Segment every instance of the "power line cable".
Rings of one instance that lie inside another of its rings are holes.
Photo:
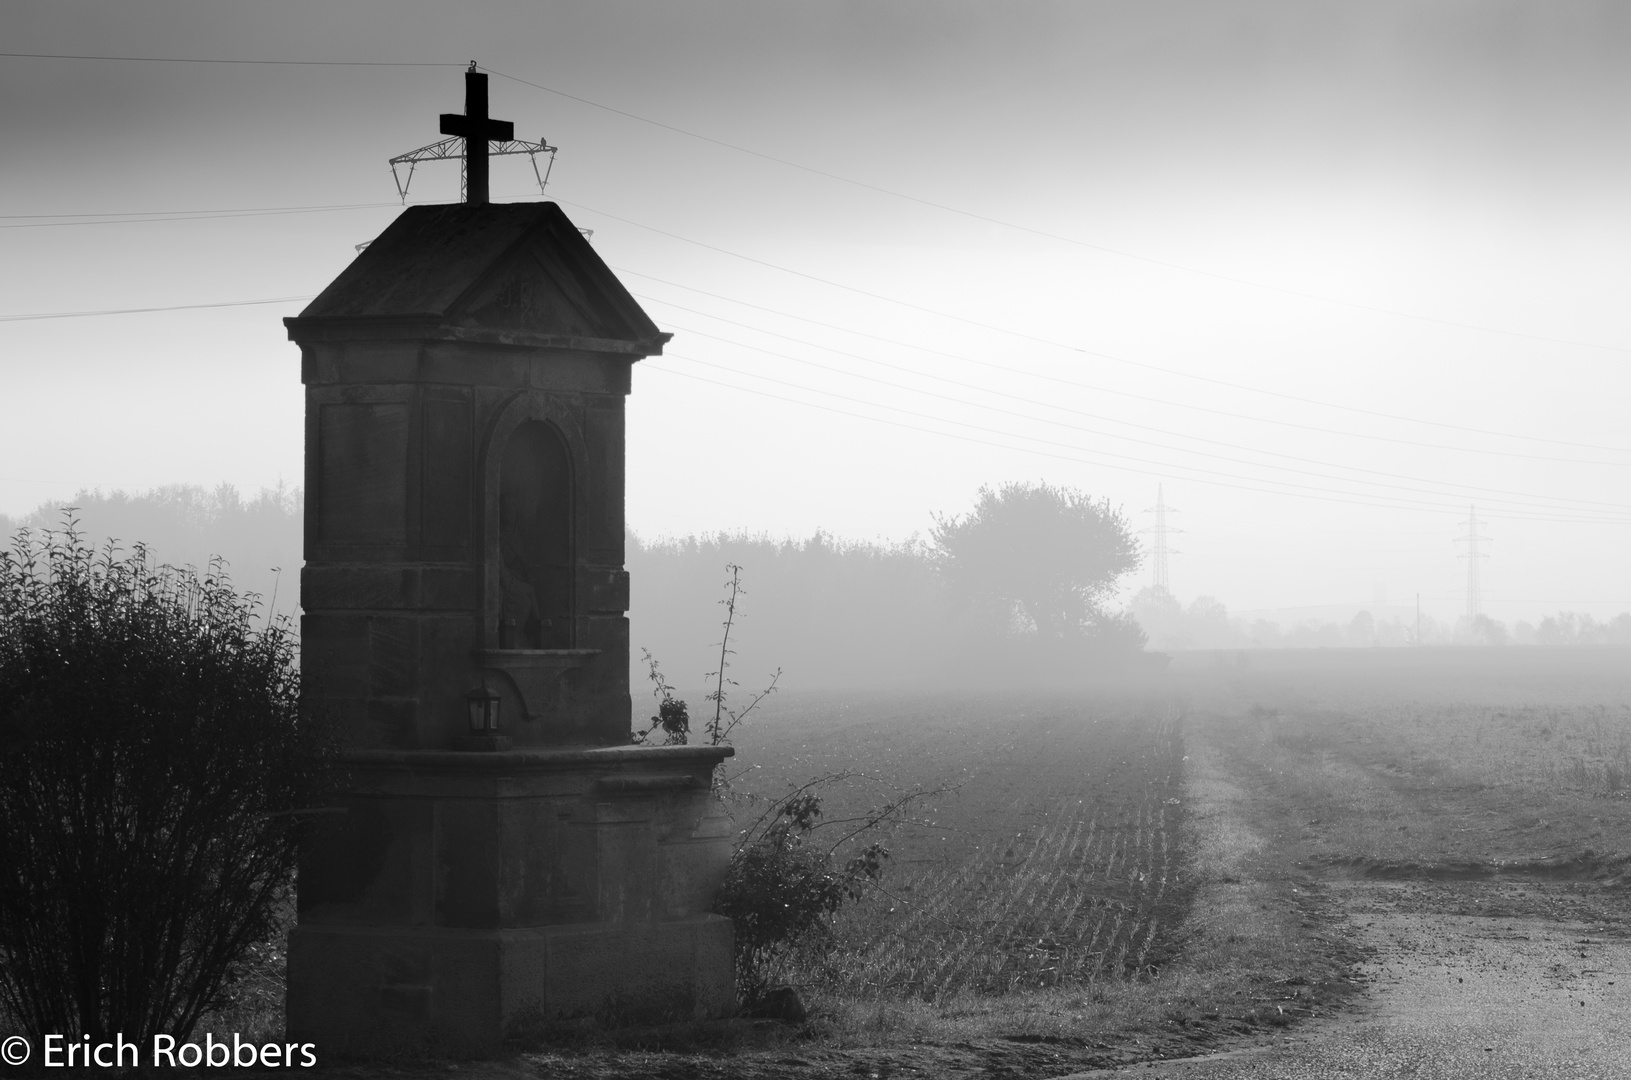
[[[1357,438],[1458,452],[1518,458],[1527,461],[1544,461],[1572,464],[1583,464],[1610,467],[1631,467],[1631,461],[1618,462],[1589,459],[1546,457],[1514,451],[1505,451],[1453,446],[1354,432],[1337,431],[1329,428],[1286,421],[1252,416],[1229,410],[1214,409],[1095,385],[1034,372],[1018,371],[1008,366],[868,334],[832,324],[766,308],[710,293],[704,293],[747,306],[899,346],[919,349],[929,353],[996,370],[1008,376],[1020,374],[1098,393],[1106,393],[1152,403],[1167,407],[1176,407],[1236,419],[1270,424],[1323,434],[1334,434]],[[802,344],[828,352],[914,375],[977,390],[982,393],[994,394],[1051,408],[1066,409],[1065,407],[995,390],[962,381],[820,344],[753,325],[725,318],[714,313],[684,306],[667,299],[640,293],[633,293],[636,297],[757,333]],[[1142,426],[1114,418],[1082,413],[1084,415],[1114,423]],[[688,332],[712,337],[716,337],[701,331],[675,326]],[[1219,444],[1242,449],[1254,449],[1226,443]],[[615,267],[621,274],[630,272]],[[729,343],[752,347],[739,342]],[[731,341],[724,338],[716,338],[722,341]],[[1160,432],[1164,429],[1149,428]]]
[[[788,397],[665,367],[648,364],[647,369],[752,395],[888,426],[911,430],[959,441],[1080,464],[1093,465],[1146,476],[1171,476],[1173,469],[1158,471],[1117,464],[1109,465],[1083,458],[947,432],[854,412],[800,399]],[[1425,507],[1347,498],[1319,493],[1294,492],[1225,481],[1202,480],[1219,487],[1275,496],[1312,499],[1354,506],[1423,512]],[[1594,519],[1530,518],[1524,515],[1510,515],[1524,519],[1605,524]],[[1434,504],[1426,512],[1441,513],[1447,508]]]
[[[1289,296],[1416,321],[1546,343],[1613,352],[1631,352],[1631,347],[1541,335],[1404,311],[1281,286],[1127,251],[1007,220],[849,177],[669,124],[478,64],[476,68],[510,81],[668,131],[803,172],[970,219],[1134,261]],[[0,52],[0,57],[11,58],[215,65],[375,67],[464,67],[460,62],[434,61],[280,60],[272,59],[169,57],[93,54],[63,54]]]
[[[1313,405],[1408,423],[1496,437],[1631,454],[1626,448],[1495,431],[1352,407],[1210,378],[1039,338],[983,323],[973,324],[1007,334],[1014,334],[1057,347],[1163,373]],[[0,215],[0,222],[20,218],[94,218],[106,220],[54,221],[39,223],[0,224],[0,229],[95,224],[113,224],[146,221],[188,220],[397,207],[397,202],[366,203],[203,211],[115,212],[74,214]],[[1348,432],[1203,407],[1070,380],[1035,372],[1018,371],[1026,376],[1163,405],[1298,429],[1438,449],[1565,463],[1607,465],[1631,464],[1562,458],[1541,458],[1515,452],[1451,446],[1357,432]],[[775,314],[869,338],[1015,374],[1017,369],[860,331],[741,300],[619,267],[619,273],[632,273],[660,283]],[[602,215],[679,240],[700,245],[736,257],[892,303],[906,304],[893,298],[818,278],[661,230],[576,203],[569,203]],[[948,318],[960,317],[909,304],[918,310]],[[732,321],[703,312],[697,312],[727,322]],[[758,330],[776,336],[772,331]]]
[[[0,52],[0,58],[16,58],[97,61],[216,65],[319,66],[356,67],[465,67],[466,63],[442,61],[368,61],[342,60],[297,60],[169,57],[94,54],[55,54],[20,52]]]
[[[852,372],[670,323],[673,328],[755,352],[852,378],[1025,420],[1063,427],[1074,432],[1099,435],[1181,454],[1195,454],[1195,450],[1139,437],[1085,429],[1071,423],[1036,416]],[[1610,511],[1631,514],[1631,508],[1623,504],[1591,500],[1563,499],[1478,485],[1456,485],[1458,489],[1482,491],[1515,497],[1495,501],[1529,509],[1553,512],[1588,513]],[[1177,436],[1229,449],[1421,484],[1435,483],[1424,478],[1318,460],[1299,455],[1285,454],[1198,436]],[[1410,488],[1378,481],[1336,476],[1308,469],[1240,459],[1223,455],[1211,455],[1211,459],[1299,474],[1346,483],[1355,483],[1441,497],[1455,497],[1441,489]],[[979,392],[1097,420],[1171,436],[1175,433],[1153,426],[1111,418],[1062,405],[1049,404],[995,390],[968,387],[953,380],[940,379]]]
[[[151,222],[190,221],[228,218],[272,216],[399,207],[397,202],[371,203],[210,211],[186,211],[116,214],[66,214],[0,215],[0,229],[63,227]],[[17,218],[56,219],[18,221]],[[78,220],[59,220],[73,217]]]
[[[135,308],[90,310],[6,315],[0,315],[0,322],[13,322],[98,316],[236,307],[307,301],[313,299],[314,294],[259,299]]]
[[[1526,460],[1543,460],[1563,463],[1614,466],[1631,465],[1631,462],[1624,463],[1565,458],[1538,458],[1533,455],[1515,452],[1450,446],[1362,433],[1344,432],[1281,420],[1249,416],[1233,411],[1213,409],[1129,392],[1036,373],[1023,372],[1030,376],[1105,393],[1152,402],[1170,407],[1176,407],[1264,423],[1329,434],[1336,434],[1381,441],[1462,452],[1522,458]],[[247,208],[238,210],[157,212],[147,216],[130,215],[119,218],[112,214],[82,215],[76,216],[105,218],[109,220],[15,224],[0,224],[0,228],[16,228],[37,227],[41,224],[52,225],[101,224],[157,220],[201,220],[214,218],[378,208],[391,208],[398,204],[382,202],[377,203],[265,208]],[[979,360],[860,332],[786,312],[782,312],[700,290],[691,290],[779,315],[817,324],[902,346],[915,348],[967,362],[1000,370],[1009,375],[1015,374],[1015,369]],[[639,294],[644,298],[723,322],[787,340],[802,340],[748,324],[737,322],[712,313],[686,307],[664,299]],[[0,317],[0,321],[19,321],[28,319],[69,317],[77,315],[117,314],[149,310],[177,310],[194,305],[180,305],[163,309],[121,309],[114,311],[70,312]],[[825,346],[813,345],[818,348],[921,376],[956,383],[943,377],[918,372],[900,365],[895,365]],[[648,275],[640,275],[678,288],[691,288]],[[0,215],[0,217],[60,217],[69,215]],[[1504,433],[1491,433],[1513,438],[1532,438]],[[1224,443],[1239,449],[1249,450],[1253,448]],[[1126,423],[1112,418],[1102,418],[1111,422]],[[1002,394],[1020,400],[1028,400],[1014,395]],[[619,268],[619,272],[640,273]],[[1347,466],[1332,465],[1341,469]],[[195,305],[205,307],[211,305]],[[1271,453],[1267,451],[1254,452]],[[1487,489],[1497,491],[1502,489]]]
[[[985,223],[1135,261],[1303,299],[1444,326],[1554,344],[1616,352],[1631,352],[1631,347],[1590,342],[1540,335],[1415,313],[1289,288],[1148,256],[1025,225],[917,196],[769,154],[610,106],[580,96],[478,65],[478,69],[511,81],[669,131],[810,174]]]
[[[149,311],[172,310],[180,310],[192,308],[202,308],[222,306],[237,306],[241,304],[247,304],[273,302],[278,302],[275,300],[268,301],[251,301],[229,302],[217,304],[175,305],[165,307],[122,309],[114,309],[94,311],[42,313],[7,316],[0,316],[0,321],[24,321],[36,319],[61,318],[110,314],[125,314]],[[394,205],[389,203],[378,203],[374,204],[346,204],[324,207],[313,206],[309,207],[250,208],[239,210],[215,212],[206,212],[178,211],[173,213],[177,215],[187,215],[189,219],[200,217],[215,216],[226,216],[251,215],[271,213],[284,213],[305,212],[340,209],[353,209],[387,207]],[[730,323],[759,332],[786,339],[788,335],[783,335],[746,324],[736,323],[732,320],[675,304],[671,301],[665,301],[658,298],[657,302],[668,303],[672,306],[724,322]],[[848,355],[866,362],[878,364],[914,374],[923,375],[924,373],[913,372],[909,369],[855,354],[818,345],[816,347],[842,355]],[[1222,445],[1252,453],[1266,454],[1272,456],[1285,457],[1290,455],[1277,454],[1271,451],[1262,451],[1252,447],[1195,437],[1199,441],[1213,442],[1218,445]],[[1126,396],[1155,401],[1164,405],[1179,404],[1180,407],[1194,408],[1162,399],[1148,398],[1142,395],[1133,395],[1123,391],[1108,391],[1112,393],[1118,393]],[[1076,412],[1093,418],[1115,423],[1121,423],[1129,426],[1148,427],[1145,425],[1138,425],[1128,422],[1081,412],[1080,410],[1066,410]],[[1355,471],[1378,472],[1375,470],[1358,469],[1336,463],[1321,462],[1321,464],[1331,467]],[[1282,421],[1264,421],[1260,418],[1247,418],[1265,422],[1274,423],[1306,429],[1319,430],[1308,425],[1297,425]],[[1028,399],[1015,395],[1008,394],[998,391],[983,391],[1018,400],[1033,403]],[[707,295],[715,296],[732,302],[747,303],[728,297],[723,297],[718,294],[708,293],[704,290],[692,290]],[[1550,459],[1557,460],[1573,461],[1575,463],[1585,463],[1605,465],[1614,465],[1619,463],[1605,462],[1580,462],[1576,459]],[[1239,417],[1243,414],[1227,412],[1220,410],[1205,409],[1204,411]],[[966,357],[955,357],[963,360],[992,367],[998,367],[987,362],[974,360]],[[1508,452],[1468,450],[1465,452],[1474,452],[1500,454],[1507,456],[1522,456],[1520,455],[1512,455]],[[1407,440],[1399,440],[1378,436],[1368,436],[1360,434],[1356,437],[1379,438],[1387,441],[1404,442]],[[935,378],[944,381],[951,382],[955,385],[968,385],[959,383],[955,380],[948,380],[941,376],[927,375],[923,377]],[[771,309],[760,308],[765,310],[795,318],[803,319],[803,317],[783,312],[775,312]],[[832,327],[841,330],[846,329],[829,323],[821,323],[817,320],[804,320]],[[1510,494],[1518,494],[1501,489],[1482,489],[1484,490]],[[1058,380],[1054,380],[1073,385],[1084,385],[1070,380]],[[902,389],[913,391],[913,388],[892,384],[884,383]],[[1415,479],[1401,476],[1398,474],[1378,473],[1380,475],[1396,476],[1400,478]],[[809,363],[813,362],[801,360],[797,358],[785,357],[796,362]],[[875,335],[863,335],[888,342],[891,339],[879,338]],[[1446,447],[1439,447],[1443,449],[1460,450],[1466,450],[1466,448]],[[26,227],[28,226],[0,225],[0,228],[13,227]],[[729,343],[742,345],[738,342],[730,342],[730,339],[718,338]],[[706,336],[713,336],[701,331],[691,331]],[[1050,343],[1066,348],[1072,348],[1061,343]],[[1012,369],[1004,368],[1005,373],[1012,374]],[[1534,438],[1527,436],[1506,436],[1518,438]],[[1167,433],[1156,428],[1147,428],[1150,430]],[[1102,390],[1105,388],[1093,387],[1088,387],[1097,390]],[[1046,376],[1038,377],[1054,379],[1056,377]],[[757,305],[745,304],[750,307],[760,307]],[[948,354],[942,353],[941,355],[953,356],[955,354]],[[652,280],[663,281],[659,278],[651,278]],[[676,283],[664,282],[665,284],[676,285]],[[1505,435],[1507,433],[1489,433]],[[1056,408],[1063,408],[1058,406],[1048,406]],[[908,343],[894,342],[903,345]],[[1432,444],[1415,444],[1419,445],[1434,445]],[[683,288],[690,288],[685,286],[677,286]],[[1138,363],[1131,361],[1124,361],[1130,363]],[[646,299],[656,299],[648,297]],[[813,365],[819,367],[822,365]]]
[[[1069,344],[953,314],[807,273],[603,211],[578,202],[557,198],[559,202],[686,243],[807,280],[909,309],[1070,352],[1099,358],[1145,370],[1309,405],[1387,419],[1508,438],[1631,454],[1624,448],[1500,432],[1408,417],[1308,398],[1195,374]]]
[[[172,310],[181,310],[191,308],[201,308],[214,307],[237,306],[244,304],[278,302],[278,300],[283,298],[276,298],[271,300],[227,302],[212,304],[184,305],[175,305],[162,308],[116,309],[112,309],[97,311],[69,312],[43,313],[27,315],[7,316],[0,317],[0,321],[20,321],[29,319],[74,317],[86,315],[119,314],[123,314],[149,311]],[[1221,445],[1251,453],[1255,453],[1269,456],[1286,457],[1290,455],[1277,454],[1271,451],[1263,451],[1252,447],[1242,446],[1238,444],[1226,443],[1215,440],[1194,437],[1197,441],[1210,442],[1216,445]],[[301,208],[254,208],[241,211],[232,211],[229,213],[242,213],[249,214],[254,213],[277,212],[301,212],[314,209],[349,208],[352,207],[310,208],[303,207]],[[1368,470],[1334,463],[1318,462],[1328,467],[1355,471],[1370,472],[1377,475],[1381,475],[1421,482],[1418,478],[1407,477],[1400,474],[1384,473],[1374,470]],[[1104,420],[1115,423],[1121,423],[1127,426],[1143,427],[1149,430],[1156,431],[1163,434],[1170,434],[1161,429],[1149,427],[1146,425],[1138,425],[1127,422],[1099,416],[1076,410],[1065,409],[1065,411],[1070,411],[1097,419]],[[909,371],[910,369],[901,368],[897,365],[892,365],[866,357],[851,353],[845,353],[841,350],[828,350],[844,355],[849,355],[867,362],[878,363],[888,367],[893,367],[898,370]],[[864,378],[866,376],[854,376],[853,373],[844,372],[809,361],[798,358],[784,356],[784,358],[797,362],[810,364],[813,366],[838,373]],[[927,393],[916,388],[904,386],[896,383],[888,383],[887,381],[874,379],[874,381],[899,389],[903,389],[910,392]],[[1158,443],[1152,443],[1146,440],[1133,440],[1156,446],[1161,449],[1172,450],[1181,453],[1192,452]],[[1491,489],[1485,488],[1481,490],[1498,492],[1504,494],[1516,495],[1522,498],[1533,498],[1535,497],[1522,493],[1511,492],[1505,489]],[[1033,404],[1040,404],[1018,396],[995,391],[989,391],[992,393],[997,393],[1003,396]],[[1245,462],[1238,459],[1229,459],[1237,461],[1237,463],[1250,465],[1254,467],[1265,467],[1264,464],[1257,462]],[[953,398],[945,398],[948,400],[954,401],[960,404],[967,405],[976,404]],[[770,331],[763,331],[758,328],[748,327],[759,332],[769,333],[775,336],[780,336],[785,337],[785,335],[777,335]],[[941,377],[937,376],[927,376],[931,378],[939,378],[943,381],[953,382],[956,385],[967,385],[965,384],[959,384],[954,380],[945,380]],[[1377,484],[1373,482],[1361,480],[1351,482],[1365,483],[1369,483],[1373,486],[1389,486]],[[1049,344],[1065,348],[1074,348],[1055,342],[1046,342]],[[730,344],[743,345],[739,342],[733,342],[725,338],[717,338]],[[1007,333],[1015,333],[1004,328],[997,327],[989,327]],[[934,314],[946,315],[946,313],[933,312],[932,309],[920,308],[920,310],[924,310]],[[1561,502],[1570,502],[1579,503],[1583,500],[1554,500]],[[881,299],[892,300],[892,298],[882,297],[881,294],[873,294],[869,293],[866,295],[879,296]],[[776,267],[792,274],[801,272],[788,270],[787,268]],[[1011,413],[1011,415],[1021,416],[1027,419],[1036,419],[1032,417],[1027,417],[1023,414]],[[826,282],[825,279],[814,279],[825,283],[838,285],[838,283]],[[706,336],[716,336],[714,335],[708,335],[700,331],[691,331]],[[1611,504],[1597,503],[1596,505],[1614,506],[1616,504]],[[1266,467],[1273,468],[1284,468],[1279,466],[1267,465]],[[1284,470],[1286,471],[1307,472],[1306,470]],[[1088,350],[1077,349],[1073,351],[1086,352]],[[1035,340],[1043,341],[1047,341],[1047,339],[1036,338]],[[368,204],[353,204],[360,207]],[[960,321],[972,322],[973,321],[964,319]],[[1136,364],[1139,362],[1127,361],[1123,361]],[[701,312],[697,313],[706,315],[709,313]],[[934,396],[945,397],[945,395],[931,395]],[[850,288],[847,286],[839,285],[839,287]],[[960,318],[956,316],[947,316],[945,317]],[[1047,407],[1064,408],[1057,406],[1049,406]],[[594,212],[600,212],[592,210],[594,208],[587,208]],[[389,204],[374,204],[377,205],[391,205]],[[722,320],[721,321],[729,322],[732,320]],[[633,224],[639,225],[639,223],[629,222]],[[898,303],[904,303],[900,301],[892,301]],[[672,305],[676,307],[681,307],[681,305]],[[909,306],[918,307],[917,305],[907,305]],[[984,326],[988,324],[975,324]],[[708,316],[710,317],[719,318],[716,316]],[[801,275],[802,276],[812,276],[810,275]],[[781,354],[771,354],[774,355],[783,355]],[[1031,335],[1023,335],[1028,337]],[[660,232],[663,230],[656,230]]]
[[[1105,467],[1102,463],[1079,457],[967,436],[854,412],[797,398],[792,398],[653,364],[648,361],[644,369],[811,409],[968,443],[1075,463]],[[1329,495],[1303,495],[1245,484],[1213,481],[1207,481],[1226,488],[1270,495],[1313,498],[1323,501],[1373,508],[1416,510],[1420,508],[1398,506],[1376,502],[1340,498]],[[1171,475],[1171,470],[1160,472],[1121,465],[1113,465],[1108,467],[1141,475],[1154,476]],[[692,360],[676,354],[666,354],[667,358]]]
[[[1249,476],[1191,465],[1156,460],[1086,447],[914,411],[816,388],[691,357],[678,356],[685,360],[718,370],[766,381],[808,393],[815,393],[866,406],[1007,437],[1067,448],[1085,453],[1161,466],[1170,470],[1186,470],[1212,476],[1223,476],[1303,490],[1329,490],[1291,481]],[[1628,524],[1631,519],[1616,517],[1561,517],[1557,515],[1603,513],[1579,507],[1549,507],[1524,504],[1515,504],[1500,511],[1508,518],[1602,524]],[[1423,506],[1442,507],[1450,504],[1383,492],[1349,491],[1351,495],[1375,500],[1392,499],[1392,503],[1377,502],[1372,505],[1404,509],[1418,509]],[[1438,499],[1453,499],[1454,495],[1405,488],[1368,481],[1309,473],[1314,477],[1342,483],[1355,483],[1399,491],[1413,491]],[[1253,467],[1263,467],[1258,463],[1224,459]],[[1121,440],[1141,442],[1163,449],[1171,448],[1141,440]]]
[[[921,413],[798,384],[753,372],[748,372],[681,354],[665,353],[666,357],[799,390],[874,408],[995,435],[1073,450],[1079,453],[1158,466],[1162,472],[1130,468],[1126,470],[1149,475],[1169,476],[1178,471],[1237,481],[1246,480],[1260,483],[1277,484],[1278,488],[1249,487],[1239,483],[1223,483],[1219,485],[1264,493],[1316,498],[1356,505],[1393,509],[1445,511],[1454,503],[1358,492],[1346,492],[1359,498],[1340,498],[1322,493],[1330,490],[1290,481],[1268,481],[1193,465],[1171,463],[1081,447],[1076,445]],[[1627,524],[1624,518],[1565,516],[1527,511],[1503,511],[1503,516],[1512,519],[1598,524]],[[918,430],[931,430],[852,413],[714,380],[700,380],[781,400]],[[1034,452],[1086,464],[1103,463],[978,439],[969,441],[1025,452]],[[953,438],[963,437],[943,432],[931,432]],[[652,370],[673,370],[653,365]]]
[[[153,307],[46,313],[20,315],[0,316],[0,322],[7,322],[90,316],[140,313],[232,307],[303,301],[311,299],[311,295],[300,295],[264,299]],[[989,408],[966,400],[906,386],[900,384],[849,373],[810,361],[760,349],[754,349],[759,352],[796,362],[803,363],[820,369],[880,383],[880,384],[945,400],[959,405]],[[1365,484],[1375,487],[1390,488],[1438,497],[1444,497],[1438,492],[1421,489],[1410,489],[1378,482],[1359,479],[1332,477],[1310,471],[1241,460],[1232,458],[1223,459],[1258,468],[1266,467],[1313,476],[1317,478],[1339,480],[1337,481]],[[683,358],[698,363],[738,374],[746,374],[752,377],[761,378],[807,392],[824,393],[828,392],[801,386],[754,373],[741,372],[736,369],[714,364],[694,358]],[[851,398],[844,395],[829,395],[877,408],[887,409],[942,422],[960,424],[961,422],[926,416],[922,414],[860,399]],[[1178,453],[1194,453],[1186,449],[1152,441],[1124,436],[1109,436],[1111,437],[1139,443]],[[1591,512],[1582,508],[1565,506],[1549,507],[1531,505],[1524,508],[1530,510],[1548,510],[1553,512],[1564,511],[1579,513]],[[688,332],[708,337],[741,347],[753,349],[756,347],[746,345],[700,331],[686,329]],[[1003,409],[994,409],[996,411],[1022,419],[1034,421],[1041,419],[1030,415]],[[1290,456],[1264,451],[1258,451],[1253,448],[1236,446],[1236,444],[1218,443],[1232,448],[1282,457]],[[1099,419],[1103,418],[1064,406],[1047,406]],[[1338,464],[1315,462],[1333,467],[1355,471],[1377,472]],[[1519,495],[1525,498],[1533,498],[1525,493],[1517,493],[1481,487],[1477,490],[1491,491],[1503,494]],[[1001,435],[1012,436],[1012,433],[1002,431],[998,429],[985,428],[974,425],[961,425],[976,427],[981,430]],[[1397,474],[1379,473],[1381,475],[1421,482],[1419,478],[1401,476]],[[989,391],[1004,397],[1017,397],[995,391]],[[1212,442],[1217,444],[1217,440],[1201,439],[1197,437],[1197,441]],[[1143,428],[1148,426],[1128,423],[1128,425]],[[1075,430],[1082,430],[1069,425],[1059,424]],[[1615,504],[1592,504],[1611,507]],[[1162,429],[1148,428],[1159,433]],[[1059,422],[1043,420],[1053,424]],[[1177,466],[1181,468],[1191,468],[1188,466]],[[1031,438],[1026,436],[1017,436],[1023,438]],[[1093,453],[1099,451],[1083,451]],[[1130,460],[1145,460],[1134,458]]]

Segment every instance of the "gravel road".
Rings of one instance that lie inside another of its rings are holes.
[[[1400,910],[1398,887],[1361,886],[1353,900],[1358,938],[1374,951],[1364,970],[1371,991],[1342,1017],[1297,1026],[1273,1044],[1201,1058],[1074,1074],[1072,1080],[1127,1075],[1182,1080],[1298,1080],[1309,1078],[1448,1080],[1503,1078],[1587,1080],[1631,1077],[1631,940],[1600,925],[1531,915],[1484,915]],[[1532,912],[1565,887],[1533,884],[1517,894]],[[1431,888],[1441,901],[1457,887],[1441,883]]]

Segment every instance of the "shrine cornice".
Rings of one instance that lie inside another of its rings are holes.
[[[493,751],[350,749],[340,753],[341,761],[352,769],[410,771],[425,769],[489,772],[575,770],[603,768],[615,771],[689,765],[710,767],[736,754],[733,747],[726,745],[693,745],[659,746],[621,745],[593,747],[545,747]]]
[[[450,341],[520,348],[560,350],[632,356],[636,359],[660,354],[673,335],[665,332],[645,340],[612,339],[581,336],[543,334],[516,330],[501,330],[447,324],[438,314],[418,315],[286,317],[284,321],[290,340],[299,343],[315,342],[390,341]]]

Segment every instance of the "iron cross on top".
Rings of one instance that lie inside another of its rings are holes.
[[[440,134],[462,137],[465,141],[466,205],[485,206],[489,201],[488,141],[510,141],[514,139],[514,122],[494,120],[488,116],[488,75],[476,71],[474,61],[465,74],[466,101],[464,114],[440,114]]]

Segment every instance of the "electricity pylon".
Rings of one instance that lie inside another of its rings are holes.
[[[1479,550],[1479,544],[1491,542],[1492,538],[1479,534],[1479,528],[1487,523],[1477,519],[1475,507],[1469,505],[1469,518],[1460,523],[1466,530],[1465,535],[1455,538],[1454,542],[1467,544],[1467,548],[1457,556],[1467,564],[1466,603],[1465,615],[1469,621],[1476,620],[1481,612],[1481,580],[1480,561],[1489,558],[1488,554]]]
[[[1153,586],[1170,592],[1168,577],[1168,556],[1182,553],[1168,546],[1167,538],[1169,534],[1180,533],[1184,530],[1172,529],[1167,525],[1166,516],[1168,512],[1178,512],[1176,508],[1167,506],[1164,501],[1163,486],[1158,484],[1158,498],[1155,506],[1145,509],[1144,513],[1155,513],[1155,525],[1140,531],[1154,534],[1153,551]]]

